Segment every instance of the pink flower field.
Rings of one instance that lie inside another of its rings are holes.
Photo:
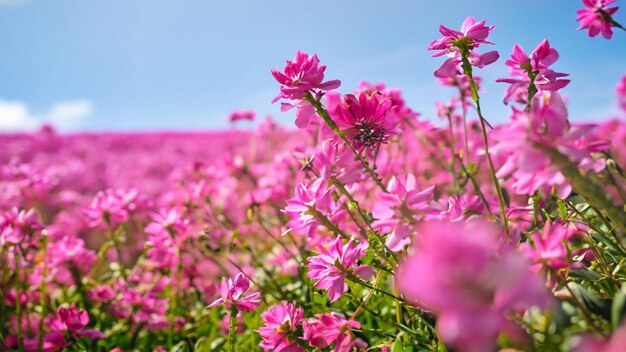
[[[452,97],[434,103],[440,122],[432,122],[406,104],[401,91],[377,82],[348,87],[328,74],[322,57],[301,51],[266,73],[276,80],[276,102],[293,122],[283,127],[269,117],[247,130],[236,126],[256,120],[256,112],[242,109],[224,117],[233,127],[221,131],[199,132],[60,133],[47,124],[35,132],[0,134],[0,351],[339,351],[470,351],[626,351],[626,76],[615,80],[615,100],[621,116],[605,116],[588,123],[570,121],[567,95],[562,90],[574,80],[559,64],[559,49],[547,39],[531,47],[501,48],[489,38],[498,30],[487,21],[469,16],[463,23],[444,25],[427,49],[440,65],[432,78],[448,88]],[[625,36],[624,29],[613,17],[618,10],[615,0],[583,0],[578,14],[579,28],[598,41]],[[484,94],[499,94],[510,108],[508,123],[493,123],[480,101]],[[484,92],[479,75],[497,65],[506,66],[510,74],[499,79],[501,92]]]

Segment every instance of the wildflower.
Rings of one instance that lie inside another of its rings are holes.
[[[31,209],[27,211],[23,210],[19,210],[16,208],[12,208],[12,209],[0,215],[0,248],[6,244],[16,245],[30,239],[36,231],[42,230],[43,228],[38,219],[35,210]]]
[[[441,25],[440,26],[439,30],[443,37],[430,43],[428,50],[438,51],[431,56],[437,57],[458,50],[459,45],[466,45],[472,48],[478,48],[480,44],[494,44],[486,40],[489,34],[496,26],[485,26],[486,21],[477,22],[473,16],[469,16],[462,24],[460,32]]]
[[[72,304],[69,308],[58,307],[56,314],[47,321],[47,326],[50,330],[62,332],[63,331],[68,331],[71,335],[79,337],[82,336],[86,336],[92,339],[101,339],[105,337],[99,330],[87,330],[83,329],[89,324],[89,318],[87,312],[76,308],[76,304]]]
[[[392,105],[392,100],[383,97],[379,92],[371,92],[366,90],[360,92],[357,96],[350,94],[344,95],[341,101],[331,113],[332,118],[348,139],[351,140],[356,149],[367,148],[374,151],[378,150],[381,144],[388,143],[395,124],[393,120],[388,118],[387,115]]]
[[[514,46],[510,59],[504,63],[510,68],[510,75],[521,78],[500,78],[495,81],[512,84],[507,88],[503,102],[507,103],[512,100],[522,103],[526,103],[529,98],[529,89],[534,89],[539,92],[546,91],[556,91],[568,85],[570,80],[560,78],[568,76],[568,74],[554,71],[548,68],[558,60],[559,55],[556,49],[552,48],[547,40],[543,40],[534,50],[529,57],[519,45]]]
[[[331,197],[331,188],[326,189],[326,184],[323,179],[318,179],[308,186],[301,182],[296,188],[294,197],[286,202],[286,206],[283,211],[294,219],[291,224],[298,228],[308,229],[309,235],[316,229],[319,222],[313,212],[318,211],[325,213],[330,209],[332,200]]]
[[[298,108],[296,123],[297,128],[306,128],[309,124],[310,119],[314,112],[313,106],[304,99],[308,93],[312,93],[317,96],[326,91],[338,88],[341,83],[339,80],[334,80],[323,82],[326,66],[320,64],[317,55],[310,56],[303,52],[297,51],[295,58],[291,61],[287,61],[283,73],[275,68],[271,72],[274,77],[281,85],[280,90],[280,94],[273,99],[273,103],[281,99],[296,100],[295,104],[285,103],[281,104],[281,111],[286,111],[294,107]]]
[[[608,8],[609,5],[615,2],[615,0],[582,0],[585,8],[575,11],[578,15],[575,21],[580,21],[580,26],[578,30],[587,29],[589,37],[595,37],[601,33],[604,38],[611,39],[613,34],[612,27],[616,25],[616,24],[612,17],[620,7],[616,7]]]
[[[264,322],[258,331],[259,334],[263,340],[259,346],[266,351],[282,352],[280,351],[302,352],[306,350],[299,346],[294,338],[294,334],[303,320],[303,309],[300,307],[296,308],[295,303],[288,303],[284,302],[268,307],[267,311],[259,315]]]
[[[604,169],[605,165],[604,159],[595,160],[592,155],[608,148],[608,143],[600,141],[591,142],[584,137],[596,128],[594,124],[584,124],[570,125],[566,106],[558,93],[554,92],[550,94],[545,93],[540,97],[536,97],[531,112],[515,111],[511,123],[496,131],[493,138],[496,142],[491,152],[497,156],[502,156],[506,159],[496,174],[500,177],[512,176],[510,181],[512,189],[518,194],[532,194],[536,191],[543,188],[549,193],[552,187],[556,187],[557,193],[562,197],[566,197],[571,191],[571,186],[559,170],[538,147],[546,147],[555,148],[584,170],[592,170],[598,172]]]
[[[254,111],[252,110],[238,110],[240,111],[235,111],[230,114],[228,118],[228,121],[232,123],[239,121],[245,121],[243,120],[252,121],[254,120],[256,115]]]
[[[360,258],[365,255],[364,251],[351,240],[344,245],[339,235],[335,240],[328,245],[328,248],[320,248],[321,254],[316,256],[308,257],[309,271],[307,275],[311,280],[316,280],[314,286],[328,291],[329,299],[332,302],[338,300],[344,293],[348,291],[348,287],[345,281],[349,274],[355,274],[366,280],[370,278],[373,274],[373,270],[367,265],[356,266]]]
[[[139,193],[137,189],[133,188],[127,191],[123,189],[109,190],[98,192],[90,205],[85,211],[86,215],[91,219],[90,226],[95,227],[101,225],[113,226],[121,224],[127,221],[131,213],[137,209]]]
[[[241,272],[235,276],[234,281],[231,277],[227,280],[224,278],[219,286],[218,290],[221,297],[209,305],[209,307],[214,307],[223,304],[229,309],[234,305],[238,311],[244,311],[248,312],[253,310],[260,305],[260,298],[261,296],[259,292],[250,292],[252,285],[251,281]]]
[[[534,247],[527,243],[522,247],[522,251],[532,260],[536,263],[533,267],[533,271],[538,271],[543,268],[552,269],[558,269],[568,267],[568,252],[565,243],[571,239],[577,232],[577,231],[566,224],[562,222],[547,222],[542,232],[537,231],[529,236],[534,244]]]
[[[361,340],[355,338],[350,329],[358,329],[362,326],[358,321],[352,320],[348,320],[336,314],[319,314],[312,318],[306,319],[303,323],[303,339],[309,342],[310,346],[322,349],[331,346],[334,342],[335,346],[333,351],[338,352],[348,352],[352,351],[354,347],[361,348],[366,348],[367,344]]]
[[[626,111],[626,76],[624,76],[617,85],[616,90],[618,98],[618,103],[621,108],[625,111]]]
[[[494,350],[497,335],[511,326],[506,317],[509,311],[528,308],[533,305],[544,305],[548,300],[548,296],[539,277],[530,272],[526,259],[512,248],[499,246],[498,231],[488,223],[476,219],[470,223],[454,222],[430,222],[423,225],[417,230],[420,234],[414,247],[414,251],[399,268],[396,277],[396,282],[400,290],[408,299],[435,311],[438,315],[437,330],[444,341],[461,350],[475,350],[485,351]]]

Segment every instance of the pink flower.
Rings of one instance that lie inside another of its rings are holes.
[[[348,139],[350,139],[356,149],[367,148],[371,150],[377,150],[381,144],[388,143],[396,123],[393,119],[388,118],[388,114],[392,105],[392,100],[385,98],[378,92],[371,92],[366,90],[358,93],[358,97],[351,94],[344,95],[341,101],[331,113],[332,118]]]
[[[280,90],[280,94],[273,99],[273,103],[283,98],[290,100],[302,100],[308,92],[318,95],[326,91],[338,88],[341,83],[339,80],[334,80],[323,82],[326,66],[320,64],[317,55],[310,56],[303,52],[297,51],[295,58],[291,61],[287,61],[283,73],[275,68],[271,72],[274,77],[281,85]],[[296,124],[298,128],[306,128],[309,124],[310,118],[313,114],[314,110],[311,104],[305,101],[299,101],[294,104],[284,103],[281,106],[281,111],[285,111],[294,107],[298,108]]]
[[[505,62],[505,65],[509,66],[511,76],[521,77],[520,79],[508,78],[502,78],[495,80],[498,82],[511,83],[505,94],[504,102],[507,103],[512,100],[522,103],[526,103],[528,99],[528,91],[531,81],[531,74],[534,78],[534,84],[538,91],[556,91],[568,85],[570,80],[560,78],[568,76],[568,74],[552,71],[549,67],[557,61],[559,57],[558,52],[553,48],[551,48],[547,40],[543,40],[534,50],[529,57],[519,45],[514,46],[510,59]]]
[[[303,339],[309,342],[310,346],[322,349],[330,346],[335,343],[334,352],[348,352],[352,351],[354,347],[361,348],[366,348],[368,344],[355,338],[350,330],[360,328],[361,324],[354,320],[348,320],[336,314],[319,314],[312,318],[306,319],[303,323]]]
[[[588,334],[584,335],[582,340],[572,351],[577,352],[623,352],[624,348],[626,345],[626,322],[617,327],[608,340],[604,341],[594,334]]]
[[[529,271],[529,262],[513,248],[499,246],[503,235],[489,223],[476,219],[470,223],[454,222],[431,222],[423,224],[418,230],[419,234],[413,252],[399,268],[396,277],[396,282],[400,290],[409,300],[433,310],[439,315],[437,330],[444,341],[460,350],[475,350],[485,351],[494,350],[498,334],[512,325],[506,318],[507,311],[523,309],[533,305],[543,305],[548,302],[548,296],[539,277]]]
[[[611,39],[613,34],[612,29],[615,23],[612,17],[620,7],[616,7],[608,8],[609,5],[615,2],[615,0],[582,0],[585,8],[575,11],[578,15],[575,21],[580,21],[580,26],[578,30],[587,29],[589,37],[595,37],[601,33],[604,38]]]
[[[2,247],[6,244],[10,244],[14,245],[19,244],[27,240],[31,240],[34,233],[43,229],[43,227],[40,223],[34,208],[27,211],[23,210],[19,210],[16,208],[12,208],[12,209],[0,215],[0,247]]]
[[[295,303],[288,303],[284,302],[268,307],[267,311],[259,315],[264,322],[258,331],[263,341],[259,346],[266,351],[282,352],[301,352],[305,351],[294,339],[294,335],[303,319],[303,309],[300,307],[296,308]]]
[[[252,121],[254,120],[256,115],[254,111],[252,110],[238,110],[240,111],[235,111],[230,114],[228,118],[228,121],[232,123],[239,121],[245,121],[243,120]]]
[[[356,274],[366,280],[370,278],[373,274],[373,269],[366,265],[357,266],[359,259],[366,254],[360,247],[359,249],[351,239],[347,244],[343,245],[342,239],[339,235],[333,242],[329,243],[328,248],[320,247],[321,255],[313,256],[307,258],[309,270],[307,276],[312,280],[316,280],[314,286],[328,291],[329,299],[332,302],[338,300],[344,293],[348,291],[348,286],[344,282],[349,273]]]
[[[462,44],[474,48],[478,48],[480,44],[494,44],[486,40],[486,39],[495,26],[485,26],[486,21],[477,22],[473,16],[469,16],[462,24],[460,32],[441,25],[439,30],[443,37],[430,43],[427,50],[434,50],[439,51],[432,55],[435,56],[440,56],[458,50],[458,45]]]
[[[528,242],[524,244],[521,249],[535,264],[532,269],[538,272],[541,268],[554,269],[558,269],[567,267],[569,263],[567,249],[565,244],[576,234],[577,230],[570,227],[566,224],[562,222],[553,223],[547,221],[542,232],[536,231],[530,237],[535,246],[531,246]]]
[[[624,76],[617,85],[616,90],[618,98],[618,103],[621,108],[625,111],[626,111],[626,76]]]
[[[291,225],[296,228],[305,230],[310,234],[316,229],[319,224],[318,220],[314,214],[314,211],[319,211],[326,215],[331,206],[331,188],[326,189],[326,184],[323,179],[318,179],[308,186],[301,182],[296,188],[294,197],[286,201],[286,206],[283,211],[292,217]]]
[[[261,304],[260,299],[261,296],[259,292],[250,292],[253,283],[241,272],[235,276],[234,281],[231,277],[227,280],[224,278],[219,286],[219,293],[221,297],[209,305],[209,307],[214,307],[223,304],[229,309],[234,305],[238,311],[248,312],[252,311]]]
[[[86,311],[77,309],[75,304],[73,304],[68,308],[59,307],[57,310],[56,316],[52,317],[48,323],[49,328],[54,331],[62,331],[77,332],[85,328],[90,320]]]
[[[511,177],[508,181],[516,194],[531,194],[540,189],[544,189],[548,194],[552,187],[556,187],[559,195],[565,198],[571,191],[571,186],[559,170],[537,146],[543,146],[555,148],[585,171],[590,170],[598,172],[604,169],[605,165],[604,159],[595,160],[591,154],[606,150],[609,146],[608,142],[596,141],[590,141],[586,137],[596,126],[589,124],[570,125],[566,106],[558,93],[555,92],[541,96],[536,96],[531,112],[515,111],[511,123],[495,131],[493,137],[496,142],[492,148],[492,154],[504,158],[504,163],[497,172],[498,177]]]
[[[95,227],[101,225],[112,226],[116,226],[127,221],[131,213],[137,209],[139,193],[137,189],[133,188],[128,191],[124,189],[110,189],[98,192],[89,207],[85,211],[86,215],[91,219],[90,226]]]

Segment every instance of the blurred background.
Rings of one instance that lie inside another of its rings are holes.
[[[626,32],[617,30],[612,40],[588,37],[585,31],[577,31],[576,10],[583,6],[578,0],[528,0],[524,1],[456,0],[437,1],[235,0],[88,0],[0,0],[0,131],[34,131],[43,123],[51,123],[61,131],[131,131],[228,129],[227,114],[238,109],[255,109],[259,118],[270,115],[283,124],[293,126],[294,112],[279,113],[279,104],[270,104],[278,92],[278,85],[270,74],[272,67],[283,68],[285,60],[293,58],[297,49],[318,54],[323,64],[327,65],[326,78],[342,80],[341,92],[352,92],[361,80],[401,88],[410,107],[434,122],[434,101],[448,101],[455,91],[437,84],[432,72],[443,62],[443,58],[431,58],[426,48],[429,42],[439,37],[438,26],[442,24],[457,29],[469,14],[496,27],[490,38],[497,45],[480,50],[499,50],[500,61],[478,72],[484,80],[484,109],[488,119],[495,122],[507,121],[509,108],[501,104],[505,84],[494,83],[495,79],[509,75],[504,63],[516,42],[529,52],[545,37],[561,54],[553,69],[571,74],[572,83],[562,91],[570,100],[570,114],[574,121],[593,121],[617,115],[614,88],[619,78],[626,73]],[[617,22],[626,23],[625,8],[616,14]]]

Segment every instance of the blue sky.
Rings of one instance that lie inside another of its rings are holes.
[[[626,32],[616,31],[613,40],[592,39],[577,29],[575,10],[583,6],[576,0],[528,0],[524,1],[486,0],[397,1],[343,0],[175,0],[0,0],[0,129],[33,128],[42,121],[52,121],[65,130],[141,130],[226,128],[226,114],[236,109],[255,109],[261,117],[271,114],[279,121],[292,126],[293,112],[280,113],[278,104],[269,103],[279,89],[269,72],[274,67],[283,68],[285,60],[293,57],[297,49],[317,54],[327,67],[327,78],[342,80],[341,92],[352,92],[360,80],[375,82],[384,81],[389,86],[401,88],[409,105],[434,121],[434,101],[446,101],[453,93],[451,89],[438,86],[431,72],[442,63],[442,58],[431,58],[425,47],[440,35],[437,30],[440,23],[457,29],[465,17],[472,15],[497,27],[490,37],[502,59],[478,73],[485,79],[484,109],[489,121],[500,122],[508,120],[508,108],[501,103],[504,85],[492,81],[507,74],[504,62],[516,42],[529,52],[546,37],[562,56],[553,68],[571,74],[572,83],[563,92],[571,97],[570,112],[573,120],[595,120],[616,114],[614,88],[618,79],[626,73]],[[617,21],[626,22],[625,0],[617,0],[623,7],[616,15]]]

